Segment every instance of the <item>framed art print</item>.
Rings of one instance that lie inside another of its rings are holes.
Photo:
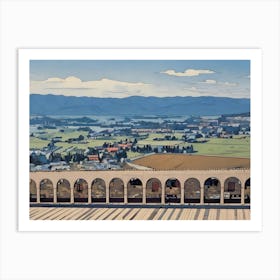
[[[65,279],[69,280],[82,279],[118,280],[145,279],[163,280],[176,279],[241,279],[272,280],[279,279],[279,97],[279,1],[232,1],[195,0],[179,1],[54,1],[0,0],[1,76],[0,89],[1,138],[0,239],[0,279]]]
[[[18,53],[19,65],[19,214],[19,231],[46,231],[160,231],[261,231],[261,213],[262,173],[260,155],[262,129],[261,124],[261,51],[257,49],[20,49]]]

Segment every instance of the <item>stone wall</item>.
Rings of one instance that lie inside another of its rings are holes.
[[[124,203],[127,203],[127,190],[128,182],[133,178],[137,178],[141,180],[143,188],[142,192],[143,196],[142,203],[146,203],[146,184],[149,179],[154,178],[160,180],[162,188],[161,199],[161,203],[166,203],[165,196],[166,181],[169,179],[177,179],[180,183],[181,190],[180,203],[184,205],[184,184],[187,179],[192,178],[196,178],[200,184],[200,203],[204,204],[204,199],[205,181],[209,178],[214,178],[218,179],[221,187],[220,199],[219,203],[224,204],[224,192],[225,182],[228,178],[233,177],[237,178],[239,180],[241,187],[241,199],[240,203],[244,205],[244,197],[245,183],[250,177],[250,169],[240,169],[224,170],[218,169],[220,170],[164,170],[160,171],[148,170],[140,171],[142,170],[129,170],[91,171],[63,171],[41,172],[30,172],[30,182],[32,182],[32,188],[34,189],[34,181],[37,189],[36,198],[37,203],[40,203],[40,182],[45,179],[51,180],[54,189],[53,198],[55,204],[57,201],[56,193],[57,187],[57,183],[62,179],[69,180],[71,196],[70,203],[74,203],[74,187],[75,183],[78,179],[82,179],[86,181],[89,189],[88,192],[88,198],[87,203],[91,203],[91,186],[94,179],[99,178],[105,181],[106,189],[106,203],[110,203],[109,190],[109,184],[113,178],[118,178],[122,180],[124,184]]]

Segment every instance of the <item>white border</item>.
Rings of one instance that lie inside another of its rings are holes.
[[[18,183],[19,202],[18,213],[18,227],[19,231],[261,231],[262,227],[262,183],[262,162],[261,158],[262,136],[262,81],[261,49],[18,49],[18,79],[19,112],[18,116],[19,130],[18,148],[19,154],[18,168],[19,172]],[[29,61],[36,60],[112,60],[116,59],[163,60],[247,60],[251,60],[251,71],[250,75],[251,79],[251,111],[251,183],[253,187],[251,190],[251,219],[244,221],[49,221],[29,220],[29,170]]]

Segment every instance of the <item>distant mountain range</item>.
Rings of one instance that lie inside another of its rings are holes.
[[[121,115],[162,115],[166,116],[185,115],[210,115],[233,114],[246,112],[250,112],[250,99],[241,98],[241,99],[209,96],[205,97],[144,97],[136,96],[124,98],[106,98],[84,97],[78,97],[47,94],[49,95],[31,94],[30,97],[30,114],[61,115],[110,115],[114,116]]]

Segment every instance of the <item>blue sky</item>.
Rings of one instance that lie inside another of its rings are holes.
[[[116,97],[121,98],[135,95],[142,96],[156,96],[160,97],[177,96],[210,96],[240,98],[250,98],[250,61],[246,60],[139,60],[46,60],[32,60],[30,63],[30,92],[42,94],[56,94],[70,96]]]

